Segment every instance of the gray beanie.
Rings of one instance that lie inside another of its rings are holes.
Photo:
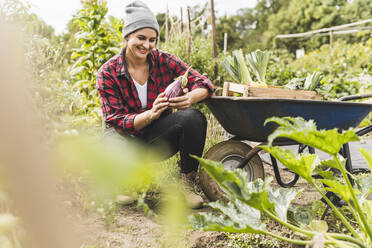
[[[154,29],[157,33],[158,35],[159,31],[159,25],[157,21],[155,16],[145,3],[141,1],[137,0],[132,2],[125,7],[124,23],[123,32],[123,36],[125,37],[130,34],[140,29],[145,28],[150,28]]]

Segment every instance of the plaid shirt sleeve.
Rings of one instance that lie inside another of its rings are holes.
[[[120,94],[120,90],[117,83],[116,83],[113,75],[114,71],[109,72],[109,68],[103,67],[97,72],[97,89],[98,91],[102,109],[103,117],[106,123],[110,126],[114,127],[118,132],[122,133],[126,131],[131,134],[137,133],[134,128],[134,120],[137,114],[135,113],[130,113],[128,108],[128,104],[125,103],[123,98]]]
[[[215,90],[214,86],[213,85],[209,79],[204,75],[202,75],[192,68],[191,68],[188,75],[188,82],[186,86],[189,90],[190,91],[191,91],[197,88],[204,88],[208,90],[209,96],[211,96]],[[166,55],[166,63],[170,70],[173,70],[174,74],[174,78],[182,75],[186,72],[189,67],[188,65],[179,58],[171,54],[165,53]]]

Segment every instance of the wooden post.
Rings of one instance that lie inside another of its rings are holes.
[[[180,15],[181,13],[180,18],[180,23],[181,33],[183,33],[183,10],[181,6],[180,11]]]
[[[329,34],[330,34],[330,46],[332,49],[333,43],[333,31],[331,30]]]
[[[224,46],[223,53],[226,54],[227,52],[227,34],[225,31],[224,36]]]
[[[188,37],[187,46],[187,62],[189,66],[191,62],[191,41],[192,43],[191,36],[191,24],[190,9],[188,5],[187,10],[188,27],[188,31],[187,33]]]
[[[169,16],[169,12],[168,5],[167,3],[166,9],[165,24],[165,42],[168,42],[169,38],[169,29],[168,25],[169,19],[168,21]]]
[[[214,70],[215,78],[219,77],[218,76],[218,70],[217,59],[218,57],[217,50],[216,35],[215,20],[214,4],[214,0],[211,0],[210,3],[211,7],[212,31],[213,49],[214,63],[215,61]]]

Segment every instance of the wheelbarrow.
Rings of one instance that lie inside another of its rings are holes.
[[[349,96],[341,98],[337,101],[305,100],[297,99],[238,97],[213,96],[205,101],[207,106],[225,130],[233,136],[230,139],[220,142],[209,149],[204,156],[204,158],[216,161],[222,162],[227,169],[232,170],[240,168],[246,171],[248,176],[247,180],[252,181],[258,178],[264,178],[265,174],[262,160],[258,153],[261,149],[259,145],[265,144],[269,135],[274,131],[277,125],[273,123],[269,123],[264,127],[264,123],[267,118],[274,117],[283,117],[287,116],[296,117],[301,117],[307,120],[313,119],[317,125],[318,129],[330,129],[337,128],[340,130],[346,130],[352,127],[357,127],[360,122],[372,111],[372,103],[367,103],[347,102],[353,100],[372,97],[372,93]],[[203,191],[209,200],[213,201],[225,199],[224,192],[220,186],[207,174],[202,167],[199,171],[200,184]],[[296,173],[290,182],[283,182],[281,176],[277,161],[274,157],[270,156],[276,181],[281,187],[291,187],[295,185],[299,177]],[[298,153],[303,152],[305,148],[308,148],[310,153],[315,153],[314,148],[305,146],[289,139],[277,139],[272,144],[281,146],[298,145]],[[346,168],[349,172],[352,172],[351,156],[348,144],[344,144],[339,153],[347,159]],[[356,132],[357,136],[362,136],[372,131],[372,124]],[[261,143],[253,148],[244,141],[249,141]]]

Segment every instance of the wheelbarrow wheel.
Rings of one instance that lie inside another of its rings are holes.
[[[208,150],[204,157],[205,158],[211,160],[222,162],[227,169],[232,171],[237,168],[239,164],[244,158],[252,148],[252,147],[247,144],[240,141],[232,140],[228,140],[217,144]],[[200,165],[199,171],[199,175],[200,185],[203,191],[207,198],[211,201],[221,200],[226,201],[225,193],[223,189],[219,186],[217,182],[213,180],[205,170]],[[253,181],[258,178],[264,178],[264,169],[262,161],[258,155],[256,154],[243,169],[247,172],[247,181]]]

